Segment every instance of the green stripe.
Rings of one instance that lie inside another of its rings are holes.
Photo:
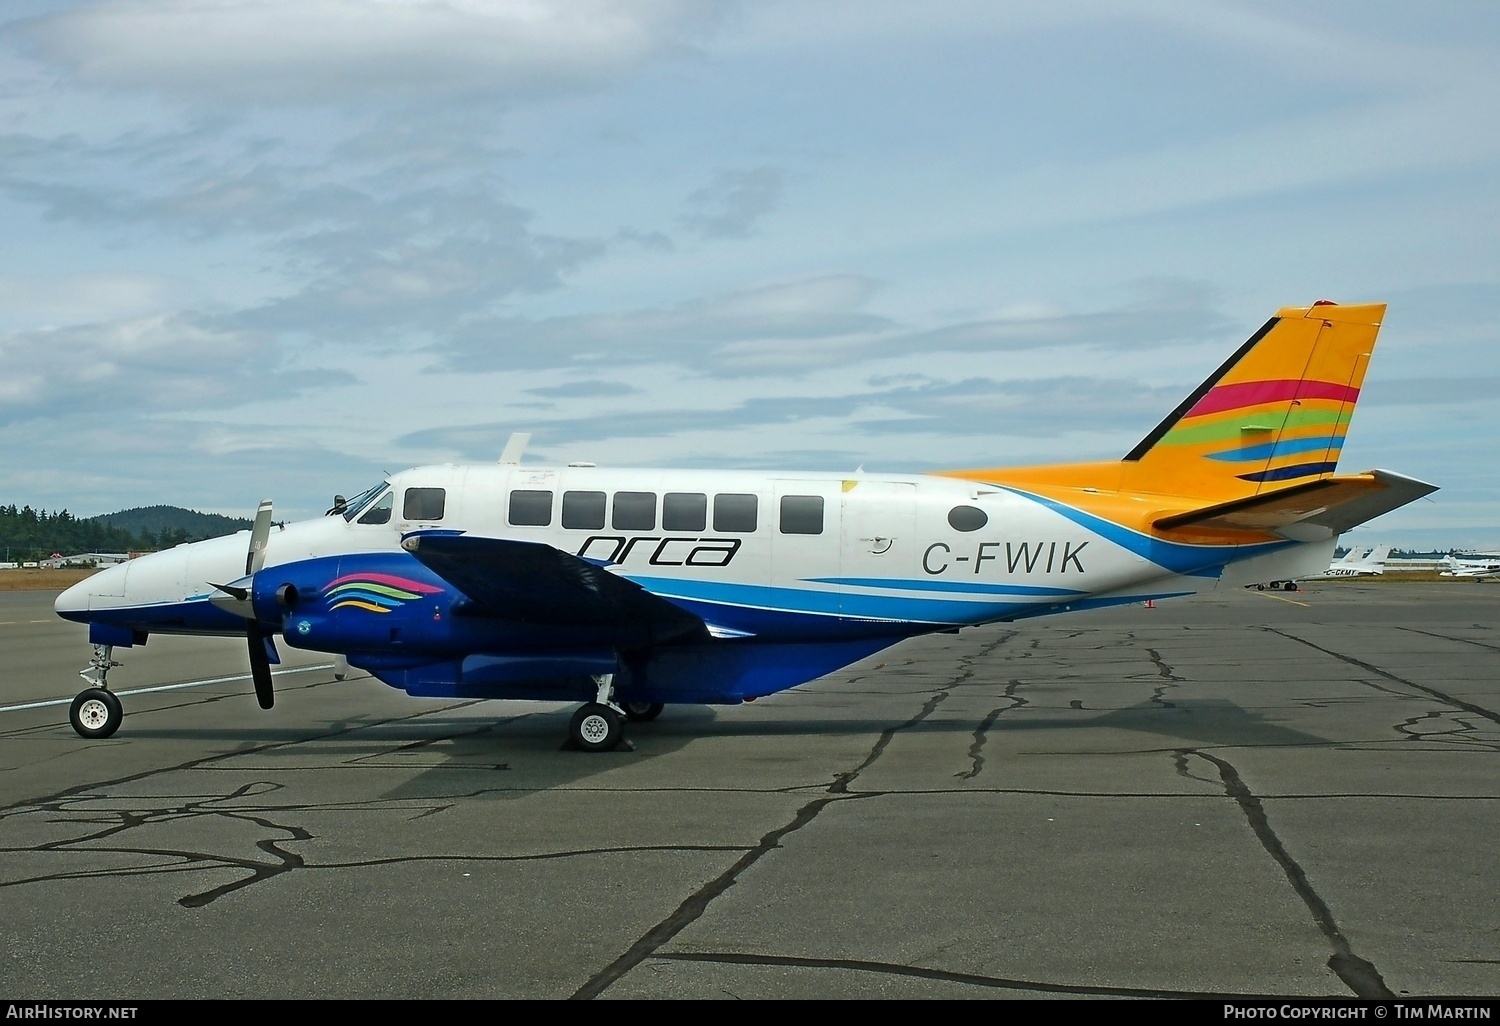
[[[364,591],[382,595],[392,598],[409,601],[420,597],[418,594],[384,585],[371,582],[351,582],[331,590],[330,595],[336,595],[348,591]]]
[[[1179,445],[1237,442],[1241,439],[1241,428],[1246,426],[1271,427],[1267,439],[1277,437],[1276,425],[1279,415],[1248,415],[1238,411],[1230,420],[1214,423],[1175,428],[1165,436],[1160,444]],[[1285,416],[1285,430],[1290,431],[1312,427],[1324,427],[1337,424],[1340,420],[1340,409],[1300,408]]]

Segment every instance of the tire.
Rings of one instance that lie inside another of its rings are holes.
[[[1260,591],[1264,591],[1267,586],[1263,583],[1257,583],[1255,586],[1256,590]]]
[[[123,708],[119,700],[113,693],[101,688],[89,688],[78,694],[72,702],[69,713],[70,722],[76,733],[87,739],[99,739],[108,738],[116,732],[123,719]]]
[[[645,722],[655,720],[664,709],[664,704],[638,701],[634,702],[628,701],[621,703],[628,720],[635,722]]]
[[[1286,581],[1283,586],[1284,591],[1293,592],[1298,591],[1298,584],[1294,581]]]
[[[574,747],[582,751],[599,752],[610,751],[617,747],[623,738],[623,726],[620,716],[610,707],[597,703],[588,703],[579,708],[571,720],[569,731],[570,740]]]

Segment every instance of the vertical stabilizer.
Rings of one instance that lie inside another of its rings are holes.
[[[1347,306],[1321,302],[1310,308],[1283,308],[1125,457],[1130,485],[1138,490],[1226,501],[1333,475],[1386,307],[1382,304]]]

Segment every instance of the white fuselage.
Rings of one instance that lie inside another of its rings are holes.
[[[974,623],[1061,610],[1101,597],[1160,597],[1213,587],[1217,571],[1159,564],[1143,536],[1107,526],[1011,490],[945,477],[886,475],[479,465],[438,465],[403,472],[350,516],[332,515],[272,529],[266,552],[266,568],[319,556],[399,550],[402,536],[415,531],[441,530],[542,543],[604,566],[665,597],[810,615],[942,625]],[[246,533],[159,552],[101,572],[59,597],[58,612],[160,607],[204,602],[246,573]],[[197,632],[191,617],[186,625],[153,625],[156,631]]]

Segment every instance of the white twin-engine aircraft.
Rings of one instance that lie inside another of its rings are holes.
[[[513,451],[497,465],[434,465],[399,473],[314,520],[273,527],[271,502],[263,502],[250,533],[181,546],[102,571],[63,593],[55,604],[60,616],[88,624],[94,655],[69,718],[79,735],[108,738],[120,726],[123,708],[105,684],[114,649],[141,644],[153,633],[245,636],[258,703],[270,709],[276,634],[286,645],[333,654],[414,696],[582,701],[568,732],[574,747],[602,752],[620,744],[625,720],[651,720],[671,703],[735,704],[797,686],[915,635],[1312,574],[1327,568],[1338,534],[1434,490],[1434,486],[1383,471],[1337,476],[1336,465],[1385,307],[1320,304],[1281,310],[1121,460],[1087,464],[898,475],[523,467]]]

